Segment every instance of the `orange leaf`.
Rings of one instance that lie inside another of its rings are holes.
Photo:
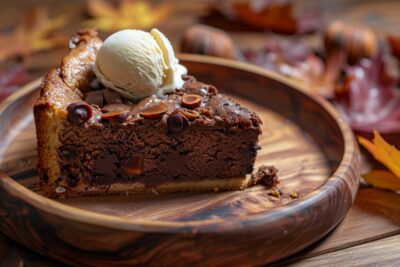
[[[0,61],[13,57],[26,57],[35,52],[45,50],[64,45],[67,40],[67,36],[55,35],[54,32],[63,27],[67,21],[67,17],[64,15],[51,19],[48,17],[46,9],[42,8],[33,8],[26,13],[11,33],[0,34]]]
[[[378,188],[391,190],[396,191],[400,190],[400,178],[396,176],[392,173],[386,170],[373,170],[368,173],[363,175],[363,177],[367,182],[373,186]]]
[[[364,146],[374,157],[377,160],[383,164],[398,177],[400,177],[400,151],[393,146],[387,143],[382,137],[377,130],[374,130],[374,137],[373,142],[361,137],[358,138],[360,144]]]
[[[104,31],[113,31],[128,28],[148,29],[159,23],[167,17],[171,10],[171,3],[166,3],[160,4],[156,7],[151,7],[146,1],[125,0],[121,0],[118,6],[114,6],[103,0],[87,0],[87,11],[93,18],[84,22],[85,26],[94,27]]]

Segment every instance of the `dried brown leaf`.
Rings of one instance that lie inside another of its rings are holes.
[[[56,35],[55,32],[63,27],[67,21],[67,16],[63,15],[50,19],[47,14],[47,10],[43,8],[38,7],[30,10],[26,13],[11,33],[0,34],[0,61],[3,60],[14,57],[21,57],[23,58],[36,52],[45,50],[64,45],[67,40],[66,36],[60,34]]]

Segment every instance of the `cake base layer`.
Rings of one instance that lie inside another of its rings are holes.
[[[67,191],[61,186],[55,188],[48,186],[42,188],[44,194],[51,197],[87,196],[94,195],[122,195],[151,193],[155,194],[173,192],[191,192],[212,191],[243,190],[245,189],[254,183],[250,176],[245,176],[247,177],[224,179],[217,178],[213,179],[208,179],[197,181],[173,182],[167,182],[147,188],[144,183],[139,182],[133,183],[114,183],[110,185],[100,185],[86,186],[82,185],[72,188]]]

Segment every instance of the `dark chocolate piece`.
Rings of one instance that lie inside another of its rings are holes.
[[[119,104],[123,103],[122,98],[119,94],[108,89],[104,89],[103,92],[105,100],[107,103],[108,104]]]
[[[92,116],[92,109],[90,105],[89,105],[85,102],[76,102],[68,105],[67,109],[68,115],[68,120],[71,122],[75,123],[82,124],[88,121]]]

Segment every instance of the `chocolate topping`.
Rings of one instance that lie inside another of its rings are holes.
[[[68,120],[71,122],[75,123],[82,124],[88,121],[92,116],[92,107],[85,102],[75,102],[77,103],[72,103],[68,105],[67,109],[68,115]]]
[[[95,105],[99,107],[103,107],[104,103],[104,99],[103,92],[102,90],[97,90],[93,91],[90,91],[85,94],[85,100],[88,104]]]
[[[119,104],[123,103],[122,98],[119,94],[108,89],[104,89],[103,92],[105,100],[108,104]]]

